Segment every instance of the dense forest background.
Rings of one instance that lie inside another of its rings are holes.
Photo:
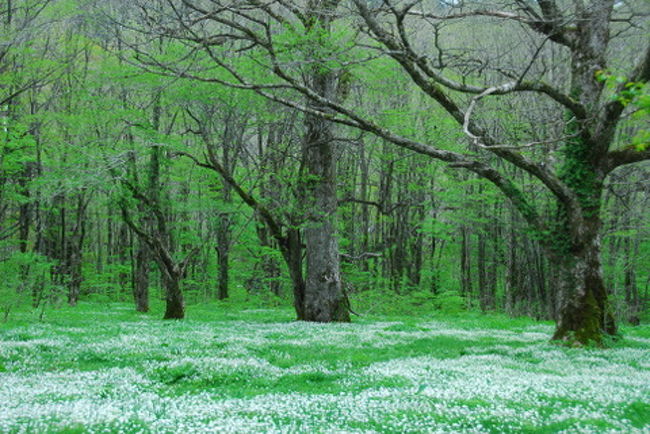
[[[183,318],[185,304],[231,299],[247,305],[294,305],[298,318],[317,321],[349,321],[350,312],[401,311],[426,307],[454,311],[476,309],[555,320],[579,335],[586,325],[562,323],[562,312],[581,288],[558,264],[568,257],[574,278],[588,247],[597,244],[606,295],[601,299],[592,280],[595,301],[581,301],[580,313],[597,302],[598,330],[614,335],[607,317],[635,324],[647,319],[650,288],[650,172],[648,142],[648,1],[593,1],[576,12],[568,2],[507,2],[503,7],[486,2],[170,1],[3,0],[0,15],[0,299],[5,322],[19,306],[45,307],[88,300],[104,302],[134,300],[134,308],[145,313],[152,301],[165,300],[167,318]]]

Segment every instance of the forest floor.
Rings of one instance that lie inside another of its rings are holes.
[[[187,321],[159,321],[158,311],[147,315],[133,313],[129,304],[83,304],[78,307],[48,311],[41,323],[30,312],[15,313],[6,324],[0,324],[0,432],[251,432],[384,432],[650,432],[650,325],[624,329],[625,338],[608,349],[571,349],[549,343],[551,324],[468,312],[451,316],[434,313],[415,317],[361,317],[351,324],[312,324],[292,321],[292,312],[281,309],[239,311],[215,305],[190,306]]]

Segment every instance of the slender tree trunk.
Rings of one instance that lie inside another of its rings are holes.
[[[229,284],[229,262],[231,246],[232,218],[230,213],[220,213],[217,229],[217,243],[215,249],[217,253],[218,275],[218,284],[217,299],[222,300],[228,298],[229,294],[228,288]],[[232,201],[232,188],[229,184],[224,182],[222,188],[222,198],[225,204],[230,204]],[[230,158],[226,155],[224,158],[224,163],[228,169],[232,173]]]
[[[261,265],[263,272],[262,280],[271,292],[277,296],[280,296],[280,268],[277,259],[269,254],[263,253],[260,259]],[[257,224],[257,232],[260,243],[261,246],[267,248],[276,248],[278,247],[273,245],[273,242],[268,233],[268,229],[262,221]]]
[[[29,163],[26,163],[22,174],[19,179],[20,192],[24,199],[24,203],[21,204],[19,208],[19,216],[18,220],[19,226],[19,247],[21,252],[26,253],[29,239],[29,235],[32,219],[32,206],[30,198],[31,194],[28,184],[33,175],[33,164]]]
[[[133,284],[133,294],[136,311],[139,312],[145,313],[149,311],[149,284],[150,262],[150,247],[142,239],[138,238],[136,255],[135,256],[135,264]]]
[[[506,249],[505,294],[505,310],[508,315],[515,315],[518,309],[517,302],[517,295],[519,290],[518,271],[518,263],[516,255],[517,249],[517,235],[515,227],[516,223],[515,211],[513,209],[509,209],[510,219],[508,231],[508,236]]]
[[[625,307],[627,315],[627,320],[633,325],[640,325],[640,314],[642,313],[641,302],[637,285],[637,281],[635,262],[634,258],[638,255],[639,243],[639,239],[631,240],[628,237],[625,241],[624,281],[625,295]]]
[[[306,313],[305,305],[306,291],[306,284],[303,276],[302,243],[299,230],[296,228],[289,228],[284,244],[281,248],[285,261],[287,265],[293,288],[294,307],[297,315],[297,320],[310,320]]]
[[[460,262],[461,284],[461,294],[467,299],[468,303],[471,301],[472,293],[473,292],[471,274],[471,245],[469,232],[466,226],[461,226],[461,258]]]
[[[491,302],[488,286],[487,268],[486,245],[486,237],[482,230],[478,234],[477,258],[478,272],[479,299],[481,310],[484,311],[489,310]]]
[[[368,201],[368,197],[369,165],[370,165],[369,161],[370,157],[366,154],[366,147],[363,141],[360,144],[360,171],[360,199],[365,202],[361,204],[361,230],[360,253],[369,252],[369,245],[370,218],[369,205],[364,201]],[[361,271],[368,273],[369,269],[368,258],[361,259]],[[368,289],[370,285],[370,280],[364,280],[363,287],[358,289],[361,291]]]
[[[228,298],[229,270],[230,236],[231,229],[230,218],[229,214],[220,214],[217,230],[217,244],[215,248],[217,255],[218,276],[217,297],[220,301]]]

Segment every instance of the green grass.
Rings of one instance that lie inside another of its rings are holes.
[[[444,315],[436,312],[414,316],[363,316],[351,324],[312,324],[293,321],[293,311],[283,308],[243,310],[236,303],[190,306],[187,321],[161,321],[161,305],[149,314],[136,314],[127,304],[89,304],[47,311],[42,323],[31,311],[16,312],[8,324],[0,324],[0,432],[188,432],[199,431],[242,432],[561,432],[648,432],[650,424],[650,326],[624,329],[625,338],[608,350],[565,348],[548,342],[553,325],[528,319],[473,313]]]

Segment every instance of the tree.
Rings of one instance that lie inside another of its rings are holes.
[[[596,0],[587,5],[577,2],[564,11],[554,0],[540,0],[534,4],[513,1],[494,9],[485,3],[448,5],[437,8],[424,1],[384,1],[381,7],[369,7],[365,0],[352,0],[352,9],[341,10],[348,25],[355,22],[366,37],[341,33],[324,38],[304,31],[312,10],[308,6],[280,0],[268,3],[252,0],[235,4],[214,0],[208,5],[190,0],[183,0],[181,9],[168,2],[173,26],[158,22],[155,29],[207,55],[196,64],[163,62],[148,53],[139,52],[140,60],[151,69],[163,73],[256,91],[270,99],[331,121],[368,131],[396,145],[470,171],[492,183],[512,202],[541,244],[559,279],[561,301],[554,338],[582,344],[593,342],[601,344],[606,335],[615,335],[617,330],[604,285],[600,262],[601,196],[605,177],[618,167],[650,159],[649,146],[617,147],[616,130],[623,121],[626,105],[620,98],[610,99],[600,75],[615,60],[610,52],[613,27],[622,21],[633,24],[640,11],[617,6],[614,0]],[[315,63],[330,74],[340,74],[376,55],[391,57],[419,90],[453,119],[470,140],[468,151],[449,150],[388,129],[372,120],[364,111],[322,92],[322,85],[304,73]],[[445,49],[440,35],[456,21],[521,32],[529,41],[510,63],[498,64],[504,57],[480,57],[470,50],[458,55]],[[476,115],[480,104],[496,109],[496,101],[519,101],[507,107],[521,110],[532,101],[542,100],[541,106],[552,120],[563,120],[561,127],[523,145],[513,137],[536,136],[501,122]],[[489,159],[510,164],[529,174],[549,192],[557,210],[550,213],[532,203],[525,190]],[[645,84],[650,77],[650,45],[644,44],[641,54],[615,91],[621,93],[633,83]],[[257,67],[271,72],[276,79],[262,79],[237,63],[223,46],[230,41],[228,48],[248,50]],[[304,53],[312,37],[321,42],[317,61],[313,52]],[[204,73],[207,59],[223,71],[216,74]],[[545,66],[554,49],[560,53],[552,70]],[[502,135],[488,128],[490,120],[507,132]],[[434,47],[422,42],[425,37],[434,37]],[[632,42],[618,41],[627,49]],[[310,102],[302,104],[296,93]],[[540,161],[539,154],[553,156]],[[351,51],[354,42],[361,42]]]
[[[336,157],[334,142],[333,124],[321,116],[311,113],[305,113],[305,131],[302,149],[305,172],[300,187],[300,199],[306,211],[306,224],[304,230],[304,237],[306,249],[306,282],[304,298],[304,320],[325,322],[350,320],[347,304],[341,284],[339,247],[338,249],[336,214],[337,210]],[[322,64],[318,51],[322,48],[322,39],[327,38],[331,30],[331,25],[339,0],[310,0],[307,4],[307,13],[304,17],[305,32],[310,41],[307,60],[312,62],[307,69],[307,83],[323,99],[338,101],[341,94],[336,73]],[[328,112],[329,108],[309,98],[305,104],[316,112]]]
[[[265,222],[275,227],[272,232],[282,250],[294,282],[294,302],[299,319],[318,322],[349,321],[348,304],[341,285],[340,264],[337,236],[336,211],[337,207],[336,186],[336,156],[333,144],[332,124],[318,115],[306,113],[305,118],[305,131],[302,144],[301,171],[297,189],[297,206],[300,210],[295,217],[300,221],[290,223],[301,227],[287,228],[287,234],[282,236],[282,228],[272,214],[262,210],[260,202],[240,187],[236,190],[243,200],[259,212]],[[306,45],[308,64],[305,70],[308,83],[325,99],[340,97],[339,77],[322,66],[320,57],[321,43],[327,39],[333,14],[339,1],[311,1],[307,6],[308,13],[301,18]],[[209,148],[209,161],[202,164],[215,170],[230,184],[236,183],[224,162],[219,161],[210,140],[205,140]],[[171,11],[181,19],[192,14],[202,14],[206,12],[201,5],[187,2],[178,7],[170,2]],[[316,112],[328,109],[308,98],[306,103]],[[155,25],[165,26],[164,22],[167,18],[159,6],[155,16],[161,19]],[[148,14],[148,8],[142,8],[145,17],[141,22],[151,22],[152,15]],[[303,241],[305,254],[305,275],[303,275]],[[221,45],[221,39],[217,38],[209,45]]]
[[[370,10],[361,0],[353,0],[372,37],[380,43],[411,77],[421,90],[442,106],[459,123],[475,145],[533,175],[546,186],[555,197],[558,209],[557,218],[544,220],[514,184],[479,161],[458,155],[440,155],[436,157],[469,169],[493,182],[516,206],[539,236],[551,262],[561,276],[559,292],[563,298],[554,339],[574,341],[584,344],[590,341],[602,344],[603,334],[615,335],[616,327],[608,302],[600,264],[600,207],[604,178],[617,167],[650,158],[650,150],[633,148],[611,150],[624,108],[620,100],[607,100],[598,74],[605,69],[614,1],[596,1],[587,6],[576,4],[572,16],[564,15],[554,1],[539,1],[537,10],[530,5],[518,4],[523,10],[523,16],[509,10],[490,11],[482,10],[437,16],[414,8],[421,6],[422,2],[397,5],[388,2],[387,12]],[[497,85],[473,86],[447,78],[426,54],[420,55],[411,42],[407,28],[413,17],[438,21],[480,15],[521,22],[543,37],[539,50],[519,68],[513,80]],[[472,112],[479,99],[529,92],[552,99],[558,111],[567,113],[564,142],[555,168],[527,158],[523,146],[500,145],[500,141],[476,120],[472,119]],[[543,70],[533,79],[525,78],[547,39],[568,49],[569,82],[546,84]],[[646,82],[650,77],[650,46],[646,45],[627,82]],[[455,100],[451,91],[475,95],[464,110]],[[397,30],[392,33],[381,20],[391,19]],[[562,83],[567,85],[568,93],[562,92]]]

